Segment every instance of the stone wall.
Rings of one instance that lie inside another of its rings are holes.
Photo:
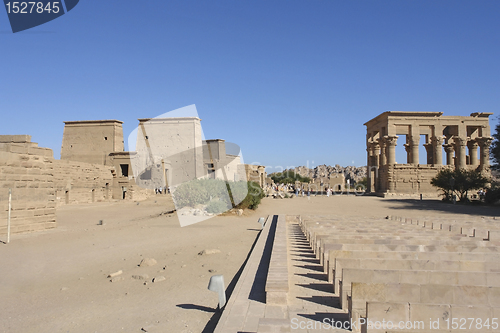
[[[56,191],[56,202],[57,206],[67,204],[86,203],[106,201],[112,198],[113,175],[114,167],[64,160],[54,160],[53,164],[54,174],[54,187]]]
[[[18,233],[44,230],[56,227],[55,202],[55,192],[53,178],[53,151],[46,148],[39,148],[36,143],[30,142],[31,137],[26,135],[17,135],[15,136],[0,136],[0,235],[5,235],[7,231],[8,201],[8,195],[9,187],[12,191],[11,233]]]
[[[389,192],[406,195],[419,195],[420,193],[424,193],[426,197],[436,197],[440,194],[438,190],[430,184],[431,179],[436,176],[439,171],[445,167],[443,166],[421,165],[417,166],[406,164],[397,164],[393,166],[384,166],[380,167],[379,172],[378,187],[381,193],[385,193]],[[394,185],[394,189],[389,189],[389,184],[391,181]]]

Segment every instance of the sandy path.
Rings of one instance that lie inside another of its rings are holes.
[[[180,228],[176,216],[157,215],[172,208],[165,196],[139,203],[121,202],[62,207],[58,211],[58,229],[47,232],[13,236],[10,245],[0,245],[0,332],[141,332],[142,327],[149,332],[201,332],[211,317],[217,304],[217,295],[207,290],[209,276],[223,273],[227,286],[244,261],[258,233],[258,217],[270,214],[295,214],[310,215],[333,214],[357,216],[375,216],[396,215],[409,217],[428,216],[457,216],[463,220],[464,216],[476,217],[480,215],[493,216],[500,215],[500,209],[487,207],[466,207],[447,205],[432,201],[400,200],[385,200],[374,197],[336,196],[286,199],[264,199],[258,210],[242,217],[230,216],[217,217],[191,226]],[[123,269],[122,281],[110,282],[106,275]],[[137,267],[143,258],[154,258],[159,263],[150,267]],[[202,249],[220,248],[221,253],[205,256],[197,255]],[[148,280],[134,280],[131,275],[148,274]],[[152,278],[162,275],[166,281],[151,283]],[[97,225],[101,218],[106,223],[102,226]]]

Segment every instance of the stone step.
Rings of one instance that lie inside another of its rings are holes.
[[[496,329],[492,327],[492,319],[497,318],[496,323],[498,324],[500,316],[500,309],[496,308],[480,306],[464,306],[444,304],[439,305],[422,303],[394,302],[367,302],[366,307],[366,322],[376,323],[389,322],[393,323],[397,325],[402,322],[409,327],[403,330],[395,328],[391,329],[385,328],[381,329],[365,327],[360,330],[362,332],[373,333],[428,332],[498,332],[498,325]],[[459,323],[462,318],[479,318],[483,324],[488,318],[489,328],[483,326],[480,330],[470,329],[466,320],[467,326],[461,329],[453,329],[453,319],[456,319]],[[359,330],[352,330],[358,333]]]
[[[380,259],[363,259],[341,258],[336,258],[334,261],[334,266],[329,275],[329,282],[334,282],[334,290],[338,290],[339,283],[341,276],[342,269],[369,269],[400,270],[409,270],[418,271],[422,270],[427,271],[464,271],[487,272],[493,272],[500,273],[500,263],[490,262],[464,261],[416,260],[402,260]],[[334,274],[339,271],[339,274]]]
[[[500,287],[490,287],[470,285],[442,285],[420,284],[403,284],[381,283],[364,283],[352,282],[351,295],[348,299],[348,309],[352,319],[357,320],[361,317],[366,317],[366,302],[400,302],[434,304],[444,304],[466,306],[479,306],[495,308],[500,308]]]
[[[377,270],[355,269],[342,269],[342,277],[339,283],[339,296],[342,309],[347,309],[347,299],[351,294],[351,284],[355,282],[374,283],[401,283],[438,285],[442,284],[457,285],[472,285],[477,286],[500,287],[500,273],[471,272],[455,271],[424,271],[402,270]]]

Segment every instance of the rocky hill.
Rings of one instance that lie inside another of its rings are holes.
[[[320,165],[312,169],[302,166],[297,167],[294,169],[290,169],[290,171],[295,172],[301,176],[308,177],[312,179],[323,178],[328,178],[332,174],[337,174],[341,173],[344,174],[346,181],[350,179],[350,183],[358,182],[359,181],[366,177],[366,167],[359,167],[351,166],[343,167],[339,165],[331,166],[324,165]],[[285,170],[285,172],[289,170]]]

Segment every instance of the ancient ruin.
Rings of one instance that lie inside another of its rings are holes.
[[[8,189],[12,189],[11,232],[16,233],[42,230],[56,227],[55,207],[63,205],[115,200],[143,200],[154,194],[156,188],[174,187],[184,182],[200,178],[216,178],[228,181],[252,180],[263,186],[266,175],[264,166],[245,165],[241,163],[239,147],[220,139],[202,140],[201,119],[195,117],[167,118],[139,119],[135,151],[124,151],[123,122],[115,120],[67,121],[64,128],[60,160],[54,159],[52,149],[38,147],[37,143],[31,142],[30,135],[0,135],[0,187],[4,189],[0,194],[0,210],[7,213],[0,216],[0,233],[6,233],[8,214]]]
[[[492,139],[490,135],[489,117],[493,113],[473,113],[469,116],[443,116],[441,112],[386,111],[364,124],[367,128],[367,135],[366,139],[367,147],[368,192],[374,192],[380,195],[410,194],[422,194],[434,196],[438,193],[430,184],[430,180],[443,168],[451,167],[462,168],[473,168],[489,174],[489,149]],[[404,145],[407,155],[407,162],[403,164],[396,164],[396,146],[398,142]],[[426,150],[426,163],[419,163],[419,148],[421,144]]]

